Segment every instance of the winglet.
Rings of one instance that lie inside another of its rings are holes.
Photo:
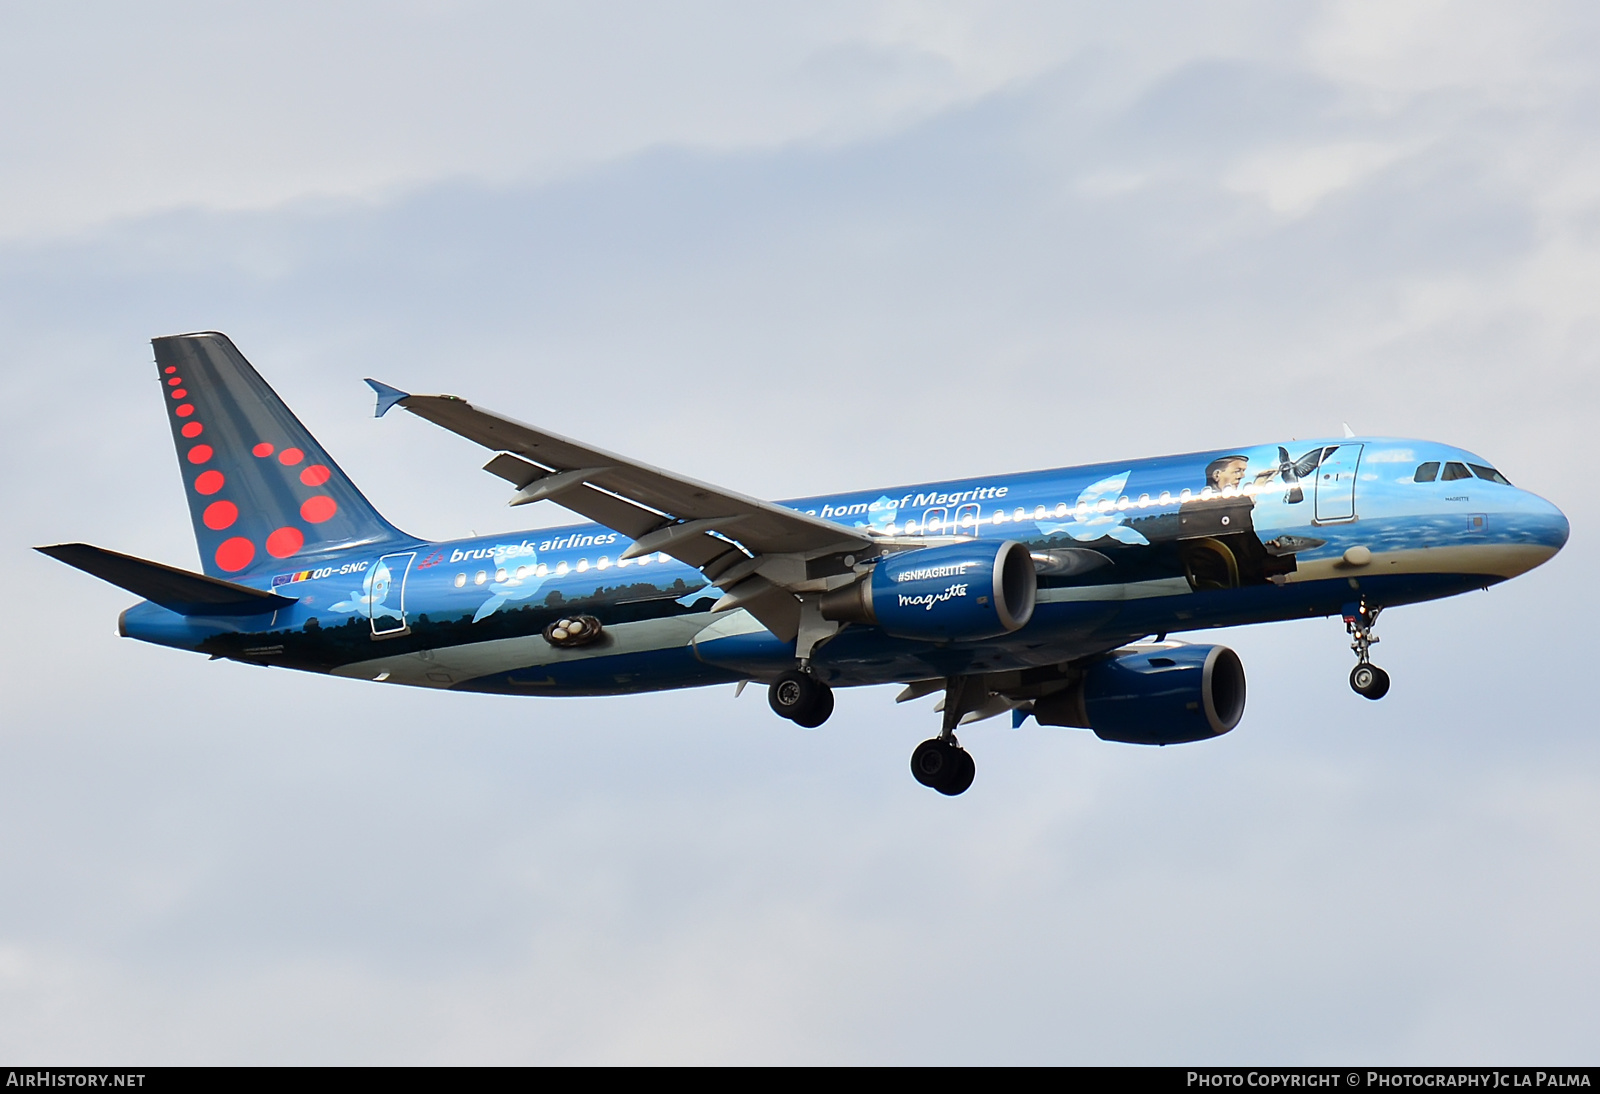
[[[374,418],[381,418],[396,404],[409,397],[408,393],[371,378],[366,378],[365,382],[377,393],[377,400]]]

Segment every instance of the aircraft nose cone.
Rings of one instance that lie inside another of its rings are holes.
[[[1484,544],[1495,557],[1495,572],[1504,578],[1514,577],[1539,567],[1554,557],[1566,543],[1570,534],[1570,524],[1559,508],[1541,497],[1520,489],[1502,494],[1502,502],[1488,518],[1489,527],[1498,531],[1490,533],[1499,542]]]
[[[1522,520],[1530,524],[1535,537],[1542,546],[1549,548],[1552,556],[1566,544],[1570,534],[1570,524],[1564,513],[1552,503],[1536,495],[1527,494]]]
[[[1566,543],[1570,534],[1570,523],[1563,513],[1554,505],[1547,502],[1557,537],[1554,543],[1554,547],[1558,552]]]

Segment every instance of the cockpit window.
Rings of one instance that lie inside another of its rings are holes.
[[[1419,483],[1435,482],[1441,465],[1439,461],[1421,463],[1415,473],[1415,481]]]
[[[1478,478],[1497,483],[1510,486],[1510,482],[1499,472],[1493,468],[1476,464],[1469,464],[1471,470],[1476,474]]]
[[[1446,482],[1470,478],[1471,474],[1463,463],[1451,461],[1445,465],[1441,480]]]

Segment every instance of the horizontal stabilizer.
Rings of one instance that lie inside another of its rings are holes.
[[[80,543],[37,547],[38,551],[126,590],[171,611],[186,616],[259,615],[293,605],[295,600],[241,585]]]

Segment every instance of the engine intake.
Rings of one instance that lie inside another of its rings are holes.
[[[1237,653],[1224,646],[1185,645],[1120,651],[1085,666],[1081,679],[1067,689],[1034,701],[1034,714],[1039,724],[1088,728],[1105,741],[1161,745],[1205,740],[1232,730],[1242,718],[1246,696],[1245,674]]]
[[[1034,564],[1028,549],[1017,541],[974,541],[912,551],[884,558],[866,578],[822,597],[819,607],[824,619],[877,625],[891,636],[928,641],[964,641],[991,638],[1021,629],[1033,615],[1037,586]]]

